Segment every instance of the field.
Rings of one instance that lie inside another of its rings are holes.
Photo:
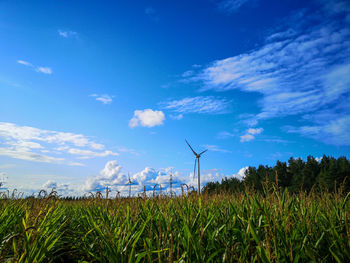
[[[0,262],[194,262],[350,262],[349,194],[338,192],[319,195],[315,193],[292,195],[285,191],[271,191],[260,194],[247,190],[233,195],[223,194],[197,196],[193,195],[171,198],[167,197],[147,198],[129,198],[107,199],[100,196],[78,201],[68,201],[57,198],[54,194],[24,199],[3,195],[0,200],[0,235],[1,243]]]

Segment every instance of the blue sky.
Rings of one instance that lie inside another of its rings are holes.
[[[347,1],[333,0],[292,1],[232,0],[172,1],[149,1],[0,1],[0,115],[0,176],[9,190],[16,188],[26,193],[54,187],[64,194],[79,194],[104,189],[107,185],[114,191],[127,192],[128,172],[134,182],[133,193],[158,183],[166,190],[170,172],[174,173],[176,181],[196,186],[196,180],[191,176],[194,160],[193,155],[185,143],[185,137],[197,151],[209,149],[201,159],[202,183],[227,177],[242,177],[245,167],[263,164],[272,165],[278,160],[287,161],[291,156],[305,158],[309,155],[320,157],[325,155],[350,157],[350,5]]]

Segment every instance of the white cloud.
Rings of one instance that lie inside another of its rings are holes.
[[[18,142],[25,142],[34,140],[62,145],[66,143],[70,143],[76,146],[89,146],[94,143],[88,138],[81,134],[77,134],[64,132],[60,132],[40,129],[32,127],[26,126],[19,126],[12,123],[0,122],[0,137],[3,137],[8,140],[14,139]]]
[[[160,185],[165,191],[165,189],[169,184],[169,178],[170,180],[169,174],[165,173],[158,172],[158,173],[155,179],[150,180],[150,181],[148,182],[153,184],[153,186],[157,184]]]
[[[253,135],[249,134],[245,134],[245,135],[240,136],[240,140],[241,142],[245,142],[253,140],[255,137]]]
[[[146,109],[144,110],[138,110],[134,111],[134,115],[132,119],[131,119],[129,123],[129,127],[133,128],[139,126],[148,127],[152,127],[160,125],[162,125],[164,120],[165,120],[165,116],[163,112],[161,111],[154,111],[151,109]]]
[[[245,177],[245,173],[247,169],[248,171],[248,166],[241,168],[238,172],[238,173],[233,175],[233,177],[234,177],[241,180]]]
[[[223,173],[218,172],[218,169],[212,169],[209,171],[202,171],[201,174],[201,185],[202,189],[208,182],[221,182],[221,180],[225,178],[229,179],[232,178],[236,178],[240,180],[242,180],[245,175],[244,173],[249,168],[247,167],[242,167],[236,174],[226,175]],[[196,173],[196,177],[193,177],[193,173],[191,173],[190,177],[187,178],[186,184],[189,186],[194,186],[196,190],[198,187],[198,182],[197,175]]]
[[[107,162],[103,170],[97,175],[87,179],[82,187],[82,191],[104,191],[107,187],[113,191],[119,191],[121,195],[127,196],[129,193],[128,175],[122,172],[122,166],[120,166],[116,160]],[[169,184],[169,178],[168,169],[160,169],[157,171],[150,167],[146,167],[145,169],[132,175],[130,175],[132,195],[134,196],[138,193],[143,192],[145,186],[148,193],[152,193],[153,186],[156,184],[160,184],[165,191]],[[179,174],[174,171],[174,178]],[[160,170],[166,170],[164,172]],[[157,192],[159,189],[157,187]]]
[[[195,186],[197,189],[197,178],[193,178],[193,172],[189,176],[185,175],[181,175],[178,171],[174,171],[174,167],[163,168],[157,170],[150,167],[146,167],[141,171],[130,175],[132,196],[135,196],[143,192],[145,187],[147,194],[153,194],[153,188],[157,183],[156,192],[159,193],[159,186],[160,184],[163,192],[170,193],[170,187],[169,183],[171,169],[173,176],[173,189],[177,194],[181,194],[181,184],[185,183],[190,186]],[[119,191],[122,196],[127,196],[129,193],[128,175],[122,172],[122,166],[115,160],[107,162],[103,170],[98,174],[87,179],[80,189],[85,192],[94,192],[99,191],[104,192],[107,187],[115,193]],[[234,177],[241,180],[244,176],[244,172],[249,167],[244,167],[235,174],[227,175],[218,172],[218,169],[212,169],[208,171],[201,171],[201,186],[204,187],[206,183],[211,182],[220,181],[224,178],[230,178]]]
[[[72,183],[61,183],[53,180],[49,180],[42,184],[42,185],[40,189],[36,189],[37,192],[43,189],[44,190],[46,190],[48,194],[53,190],[57,192],[58,195],[63,196],[69,196],[82,195],[82,193],[78,191],[77,187],[76,186],[71,184]]]
[[[72,31],[68,30],[69,31],[60,30],[59,28],[58,33],[59,35],[64,38],[76,37],[77,36],[77,32]]]
[[[6,174],[5,172],[0,172],[0,190],[6,190],[8,189],[7,185],[7,181],[6,183],[7,179]]]
[[[102,150],[106,147],[91,140],[87,137],[81,134],[77,134],[65,132],[49,131],[27,126],[21,126],[11,123],[0,122],[0,144],[7,147],[0,147],[0,155],[8,156],[13,158],[31,161],[53,163],[64,163],[71,165],[82,165],[82,164],[70,161],[71,162],[65,162],[65,159],[61,157],[44,155],[41,153],[47,153],[51,152],[57,154],[68,153],[77,155],[81,155],[80,158],[104,157],[110,155],[116,155],[118,154],[108,150],[101,152],[91,151],[94,150]],[[76,148],[78,147],[83,147],[84,149]]]
[[[107,95],[108,96],[104,96],[96,98],[97,101],[100,101],[104,104],[110,104],[112,102],[112,98],[111,97]]]
[[[253,135],[259,134],[263,132],[263,128],[259,128],[253,129],[255,128],[250,128],[250,130],[249,128],[247,132],[250,134],[254,134]]]
[[[21,60],[17,60],[17,63],[24,65],[31,68],[36,71],[39,72],[46,74],[52,74],[53,72],[51,68],[49,67],[36,66],[29,62]]]
[[[246,134],[241,136],[240,135],[240,140],[241,142],[245,142],[253,140],[256,137],[253,135],[257,135],[263,132],[263,128],[252,128],[248,129]]]
[[[51,180],[49,180],[43,184],[42,187],[45,189],[49,189],[47,190],[53,189],[59,193],[62,193],[67,194],[67,193],[72,191],[71,186],[69,183],[59,183],[55,181]]]
[[[20,64],[27,66],[28,66],[32,67],[33,65],[29,62],[21,60],[16,61]]]
[[[163,109],[172,110],[179,113],[201,113],[218,114],[227,113],[229,106],[231,102],[223,98],[218,98],[211,96],[198,96],[196,97],[187,97],[179,100],[175,100],[163,102],[160,103]]]
[[[115,160],[107,162],[103,170],[101,170],[99,174],[93,177],[87,179],[82,187],[83,191],[104,191],[108,186],[111,190],[115,190],[122,189],[127,190],[126,185],[128,181],[128,177],[121,172],[122,167]]]
[[[316,157],[315,159],[317,162],[321,162],[323,158],[324,157]]]
[[[95,97],[96,100],[102,102],[104,104],[111,104],[113,100],[113,96],[111,96],[107,94],[97,95],[99,94],[92,94],[89,96]]]
[[[38,67],[35,69],[39,72],[46,74],[52,74],[52,69],[48,67]]]
[[[151,181],[159,175],[159,172],[158,172],[154,169],[150,167],[146,167],[145,169],[140,172],[136,173],[132,176],[132,180],[135,180],[140,185],[142,185],[150,181]]]

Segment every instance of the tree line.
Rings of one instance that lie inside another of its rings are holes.
[[[297,193],[301,191],[309,192],[313,189],[320,192],[327,191],[333,191],[342,187],[345,192],[350,191],[350,161],[345,157],[334,158],[324,155],[320,160],[308,155],[306,162],[300,158],[291,158],[286,162],[277,161],[273,167],[265,165],[260,165],[257,167],[248,167],[242,180],[235,178],[225,178],[220,182],[208,182],[203,191],[210,194],[213,193],[227,192],[231,193],[243,190],[248,187],[260,191],[264,191],[264,186],[274,184],[293,193]]]

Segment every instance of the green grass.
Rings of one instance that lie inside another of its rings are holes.
[[[19,199],[3,196],[0,200],[0,262],[169,262],[350,262],[349,194],[335,193],[290,195],[286,192],[278,191],[262,194],[247,191],[233,195],[193,196],[172,198],[130,199],[107,199],[98,198],[82,201],[63,201],[53,195],[43,198]]]

